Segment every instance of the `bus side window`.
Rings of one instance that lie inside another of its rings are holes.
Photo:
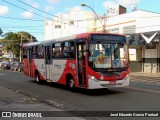
[[[55,43],[55,45],[54,49],[52,48],[54,51],[54,56],[53,54],[54,58],[58,58],[62,56],[62,52],[61,54],[62,50],[62,48],[61,43]]]
[[[44,50],[43,45],[39,45],[38,50],[38,58],[44,58]]]
[[[39,58],[38,55],[38,46],[33,46],[32,49],[32,58],[36,59]]]
[[[75,54],[73,53],[75,53],[74,48],[74,42],[72,40],[70,43],[70,50],[69,54],[70,58],[75,58]]]

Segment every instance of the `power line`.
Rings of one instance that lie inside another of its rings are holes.
[[[67,20],[71,21],[70,20],[74,21],[72,20],[74,19],[69,19],[61,17],[60,17],[50,13],[44,11],[34,7],[20,0],[17,0],[20,2],[26,5],[27,6],[28,6],[34,9],[47,14],[61,19]],[[83,19],[81,20],[74,20],[75,21],[83,21],[88,19]],[[93,17],[92,20],[94,19]]]
[[[6,17],[0,16],[2,18],[12,19],[25,20],[38,21],[43,21],[44,23],[44,20],[39,20],[27,19],[16,18],[10,17]],[[65,23],[61,22],[60,23],[65,25],[66,24],[70,25],[70,22]],[[85,28],[83,27],[73,26],[79,28]],[[83,20],[77,20],[77,22],[81,21],[85,21]],[[88,20],[94,20],[92,18],[90,19],[85,19]],[[86,29],[90,29],[92,28],[88,28]],[[58,22],[57,20],[56,22]]]
[[[33,19],[25,19],[21,18],[9,17],[0,16],[2,18],[11,19],[24,20],[28,21],[26,20],[31,21],[43,21],[44,23],[44,20],[40,19],[35,19],[37,20]],[[95,20],[95,18],[88,18],[88,19],[74,20],[72,21],[80,21],[91,20]],[[52,21],[58,22],[60,21],[56,21],[52,19]],[[64,24],[68,24],[70,23],[66,23]]]
[[[39,11],[47,14],[55,17],[59,17],[53,14],[51,14],[47,12],[41,10],[30,5],[20,0],[17,0],[20,2],[30,7]]]
[[[43,21],[45,20],[40,20],[28,19],[18,18],[8,17],[0,16],[1,18],[14,19],[20,20],[24,20],[37,21]]]
[[[52,21],[58,22],[62,24],[62,23],[62,21],[57,21],[53,19],[46,17],[43,16],[34,12],[30,11],[27,10],[14,4],[9,2],[5,0],[2,0],[2,1],[7,3],[18,8],[29,12],[44,18],[48,19]],[[66,24],[71,25],[69,23],[63,23],[64,24]],[[58,17],[61,18],[62,20],[62,17]],[[20,18],[15,18],[18,19]],[[79,21],[81,20],[76,20]],[[12,17],[11,19],[13,19]],[[3,16],[3,18],[4,18],[4,17]]]
[[[51,18],[48,18],[34,12],[30,11],[27,10],[14,4],[9,2],[5,0],[1,0],[11,5],[21,9],[29,12],[41,17],[46,18],[50,20],[52,20]],[[56,22],[58,22],[57,20]],[[53,21],[54,21],[55,20],[53,20]]]
[[[17,28],[19,27],[4,27],[2,26],[0,27],[4,29],[2,30],[14,29],[12,28],[19,30],[26,28],[24,29],[26,30],[34,30],[43,31],[43,30],[39,28],[35,28],[25,27]]]
[[[16,26],[8,25],[6,26],[0,25],[2,28],[38,28],[36,27],[40,28],[38,27],[44,27],[44,25],[32,26]]]

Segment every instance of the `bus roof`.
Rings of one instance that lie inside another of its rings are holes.
[[[77,39],[86,38],[90,38],[88,37],[92,34],[102,34],[113,35],[124,36],[126,35],[116,34],[110,33],[96,32],[88,32],[90,33],[85,33],[75,34],[70,36],[58,38],[47,40],[37,42],[27,43],[23,44],[23,47],[31,46],[43,44],[52,43],[60,41],[66,41],[73,40],[77,38]]]

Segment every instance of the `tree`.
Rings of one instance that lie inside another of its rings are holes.
[[[17,60],[19,59],[20,55],[20,48],[21,42],[23,43],[37,41],[35,37],[30,34],[26,32],[18,32],[16,33],[10,32],[6,33],[4,36],[4,40],[5,46],[3,48],[4,51],[12,51],[14,55],[15,55]]]
[[[14,52],[13,53],[16,57],[16,59],[18,59],[20,55],[20,47],[21,39],[20,35],[16,34],[18,33],[9,32],[5,34],[4,37],[4,41],[6,41],[6,42],[3,48],[3,51],[8,51],[6,52],[10,51]]]
[[[37,42],[36,37],[33,36],[27,32],[21,31],[16,33],[19,34],[22,38],[22,42]]]

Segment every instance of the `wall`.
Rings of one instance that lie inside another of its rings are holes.
[[[69,36],[75,34],[87,32],[93,32],[95,29],[95,22],[94,17],[95,19],[95,14],[91,12],[85,11],[71,11],[73,12],[69,12],[66,14],[60,14],[59,17],[54,18],[52,21],[46,20],[45,23],[49,22],[48,23],[47,25],[46,23],[44,27],[45,31],[45,40],[57,38]],[[59,25],[59,27],[55,27],[58,25]]]
[[[143,72],[148,73],[157,73],[159,70],[158,71],[159,67],[159,56],[158,58],[159,50],[159,46],[158,45],[154,47],[156,48],[154,49],[147,49],[145,45],[143,48],[143,66],[142,64],[143,68]]]
[[[142,68],[142,47],[140,46],[129,46],[129,49],[133,49],[134,51],[132,57],[131,56],[130,59],[130,64],[131,72],[142,72],[143,71]],[[129,53],[130,55],[130,57],[132,53]]]

